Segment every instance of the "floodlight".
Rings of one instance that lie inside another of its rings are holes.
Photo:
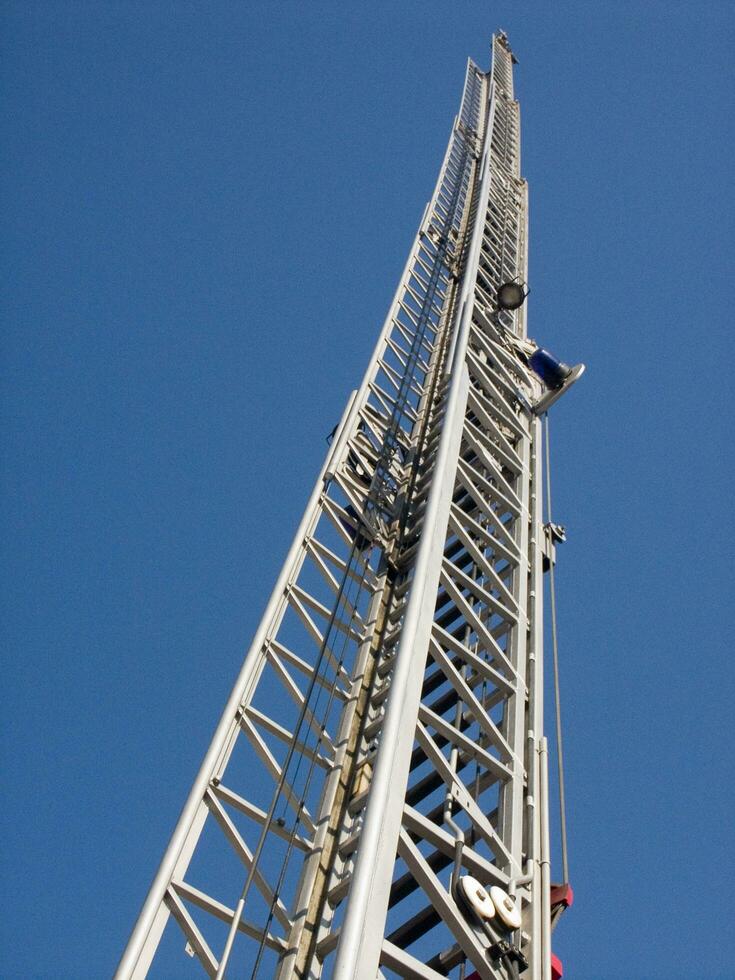
[[[524,287],[524,284],[516,281],[503,283],[498,289],[496,296],[497,309],[513,311],[521,307],[527,295],[527,291]]]

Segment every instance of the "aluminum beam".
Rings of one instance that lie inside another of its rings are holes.
[[[527,188],[520,175],[519,113],[513,97],[512,56],[504,34],[494,37],[490,72],[468,63],[462,99],[432,198],[427,206],[364,379],[347,404],[268,605],[115,976],[144,977],[152,964],[177,972],[158,947],[170,919],[205,974],[368,980],[390,975],[420,978],[455,976],[464,963],[488,979],[508,977],[506,964],[490,954],[495,926],[482,928],[457,901],[456,876],[465,872],[515,893],[524,921],[512,938],[529,962],[529,980],[550,979],[548,809],[543,721],[541,438],[538,420],[528,408],[543,392],[523,358],[527,312],[495,309],[497,286],[527,276]]]

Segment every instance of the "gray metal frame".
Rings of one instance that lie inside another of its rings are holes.
[[[542,712],[542,554],[540,423],[528,407],[542,393],[519,353],[526,335],[525,308],[513,314],[493,309],[498,284],[527,274],[527,193],[520,175],[519,118],[512,87],[512,59],[504,35],[497,35],[490,74],[469,62],[463,95],[432,200],[427,207],[363,383],[348,403],[278,581],[115,976],[145,977],[172,915],[190,952],[208,974],[352,978],[452,976],[465,961],[484,977],[507,977],[506,964],[489,956],[493,929],[481,928],[457,903],[455,880],[462,871],[514,893],[524,916],[515,940],[530,962],[528,978],[550,978],[546,764]]]

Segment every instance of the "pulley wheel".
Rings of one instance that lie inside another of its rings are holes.
[[[496,910],[493,902],[487,890],[477,879],[469,875],[464,875],[459,879],[458,886],[461,897],[466,905],[479,919],[486,920],[492,919],[495,915]]]
[[[520,928],[522,919],[521,914],[514,899],[510,897],[506,891],[497,885],[490,888],[490,898],[495,907],[498,916],[505,926],[510,930],[515,930]]]

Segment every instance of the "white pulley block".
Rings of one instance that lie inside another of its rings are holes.
[[[459,880],[458,886],[462,897],[466,904],[477,917],[484,920],[492,919],[495,915],[496,910],[493,901],[484,886],[476,879],[469,875],[464,875]]]
[[[510,930],[515,930],[521,927],[522,917],[514,899],[510,897],[506,891],[497,885],[490,888],[490,898],[496,909],[498,916],[506,927]]]

